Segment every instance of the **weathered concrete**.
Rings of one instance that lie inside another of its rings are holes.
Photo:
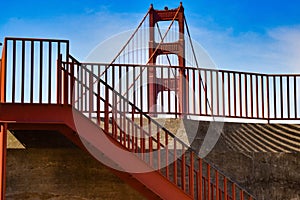
[[[125,183],[96,161],[80,149],[74,148],[59,148],[43,149],[32,148],[24,150],[8,150],[7,169],[7,199],[49,199],[54,200],[76,199],[80,200],[87,199],[125,199],[123,198],[135,200],[143,198],[137,192],[132,189]]]
[[[290,153],[277,153],[255,152],[241,152],[231,149],[226,142],[228,135],[240,128],[242,124],[235,124],[224,124],[222,134],[213,150],[204,158],[212,163],[220,169],[227,175],[244,187],[251,193],[256,195],[259,200],[300,200],[300,152]],[[185,122],[187,130],[190,128],[197,128],[198,132],[192,144],[193,147],[199,151],[210,124],[209,122],[204,122],[188,121]]]
[[[144,199],[142,196],[121,180],[110,171],[85,152],[70,143],[62,137],[54,133],[43,134],[38,132],[31,134],[28,132],[22,134],[27,134],[26,149],[8,149],[7,154],[7,200],[22,200],[26,199],[43,200],[47,199],[52,200],[61,200],[72,199],[76,200],[111,199],[128,199],[135,200]],[[10,147],[23,147],[15,138],[9,137]],[[52,138],[48,136],[52,134]]]
[[[36,133],[32,134],[27,132],[25,138],[23,133],[17,137],[24,142],[25,150],[8,150],[7,195],[8,199],[118,199],[143,199],[140,195],[102,166],[87,154],[74,146],[60,136],[50,133],[39,134],[38,138]],[[222,134],[213,150],[205,158],[215,165],[234,180],[237,180],[239,184],[246,187],[249,191],[257,196],[259,200],[300,200],[300,153],[273,153],[251,152],[240,152],[231,149],[226,140],[226,136],[235,130],[240,129],[240,124],[225,124]],[[189,141],[194,149],[199,151],[210,123],[205,121],[200,123],[189,120],[184,122],[186,130],[196,130],[195,141],[188,137],[185,140]],[[180,120],[173,119],[164,121],[164,126],[171,130],[172,132],[176,132],[180,126]],[[14,139],[13,141],[20,147],[23,146]],[[178,133],[184,139],[181,129]]]

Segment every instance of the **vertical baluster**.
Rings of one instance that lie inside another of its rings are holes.
[[[236,73],[233,73],[233,82],[234,98],[234,117],[237,117],[237,97],[238,99],[237,94],[237,88],[236,77]],[[229,88],[230,86],[230,80],[228,80],[229,87],[228,85]],[[230,79],[230,75],[229,77],[230,74],[228,74],[228,79]],[[229,99],[230,101],[230,93],[229,95]],[[230,104],[228,105],[231,105],[231,100],[230,102],[229,100]],[[229,109],[230,111],[230,106]]]
[[[244,194],[243,190],[240,190],[240,200],[244,200]]]
[[[42,103],[42,99],[43,93],[42,91],[43,87],[43,83],[42,85],[43,81],[43,41],[40,41],[40,74],[39,79],[40,77],[39,88],[39,103]]]
[[[269,76],[266,76],[266,81],[267,79],[266,83],[267,91],[267,102],[266,100],[267,104],[267,108],[268,118],[268,122],[269,124],[270,116],[270,103],[269,102],[270,98],[270,94],[269,81]]]
[[[174,72],[175,70],[175,76],[174,74],[175,78],[175,85],[174,83],[175,87],[175,118],[179,117],[178,116],[178,102],[177,98],[179,94],[178,93],[178,88],[177,90],[179,79],[177,77],[177,68],[175,68]]]
[[[162,87],[161,93],[161,97],[160,95],[161,99],[161,112],[164,113],[164,100],[163,96],[164,97],[163,93],[165,89],[166,88],[170,87],[169,86],[169,85],[166,86],[165,83],[163,73],[163,68],[164,70],[163,66],[160,67],[161,71],[161,81],[162,79],[161,84],[161,89]]]
[[[88,72],[89,76],[89,83],[88,87],[89,97],[89,105],[88,103],[89,107],[88,105],[89,120],[90,119],[92,118],[93,108],[93,79],[92,72]],[[105,92],[105,98],[107,94]],[[107,101],[106,97],[105,100],[106,101]],[[104,108],[106,109],[106,107]],[[106,112],[106,110],[104,111]],[[104,125],[106,125],[105,123]]]
[[[297,85],[296,81],[297,83],[296,75],[293,76],[294,80],[294,106],[295,118],[297,119],[298,118],[297,113]]]
[[[186,91],[183,91],[183,112],[186,114],[190,114],[190,94],[189,81],[190,79],[189,74],[189,70],[185,69],[183,70],[183,74],[186,74],[185,80],[183,80],[185,87],[183,89]]]
[[[287,76],[287,111],[288,119],[290,119],[290,89],[289,86],[290,88],[289,84],[290,76]]]
[[[62,95],[61,97],[62,91],[62,65],[61,67],[62,63],[62,56],[60,52],[61,44],[62,43],[58,42],[57,47],[57,52],[58,50],[57,55],[57,104],[62,104]],[[83,90],[80,91],[83,93]],[[81,80],[82,82],[82,78],[81,76]],[[83,103],[83,100],[82,101]]]
[[[168,111],[167,112],[171,113],[171,90],[170,89],[171,85],[170,76],[170,71],[173,69],[171,68],[167,68],[168,74],[168,89],[167,87],[168,93]]]
[[[193,151],[188,152],[190,153],[190,161],[189,176],[189,188],[190,194],[192,197],[193,199],[195,195],[194,192],[194,155]]]
[[[205,75],[205,90],[204,88],[205,96],[205,115],[208,115],[208,111],[207,107],[208,101],[208,96],[207,92],[208,94],[207,87],[207,71],[206,70],[204,71]]]
[[[15,101],[15,91],[16,85],[15,87],[16,83],[16,41],[14,38],[13,43],[13,56],[12,60],[13,58],[12,65],[12,103],[16,102]]]
[[[30,56],[30,69],[31,67],[30,72],[30,103],[33,103],[33,95],[34,91],[33,93],[34,88],[33,90],[34,80],[34,41],[32,40],[31,39],[30,46],[31,51]]]
[[[276,120],[277,116],[276,103],[277,103],[276,98],[277,94],[276,96],[276,76],[273,76],[273,85],[274,99],[274,117]]]
[[[143,98],[144,97],[143,90],[143,83],[144,85],[143,80],[143,70],[141,66],[140,67],[139,71],[140,73],[139,78],[140,76],[140,92],[141,90],[140,95],[140,107],[142,112],[144,111],[143,108],[143,103],[144,105]],[[149,96],[148,97],[149,99]]]
[[[181,142],[182,147],[181,154],[182,154],[181,159],[182,159],[181,166],[181,182],[182,190],[185,191],[186,191],[186,166],[185,151],[184,146]]]
[[[126,107],[128,105],[124,104],[126,103],[124,99],[122,99],[122,106],[121,110],[122,116],[123,117],[122,120],[122,126],[123,124],[122,131],[122,142],[123,142],[122,144],[125,148],[126,146],[126,140],[127,142],[126,137],[127,137],[126,128],[126,110],[127,112]],[[145,144],[144,146],[143,153],[145,153]],[[142,138],[145,138],[145,134],[144,137]]]
[[[244,82],[245,86],[244,84],[245,88],[244,86],[245,92],[244,90],[245,94],[245,117],[246,117],[250,116],[248,114],[248,86],[247,81],[248,83],[248,78],[247,74],[244,74]]]
[[[243,106],[241,105],[243,105],[242,100],[242,83],[241,85],[242,81],[241,79],[242,77],[240,72],[239,74],[239,98],[240,102],[239,100],[240,106],[240,117],[242,117],[242,110]]]
[[[232,183],[232,200],[236,200],[236,190],[235,183]]]
[[[148,128],[149,132],[149,140],[148,138],[149,144],[149,162],[150,166],[153,166],[153,147],[152,132],[151,121],[149,120]]]
[[[216,71],[216,103],[217,109],[216,107],[217,111],[217,116],[220,116],[219,109],[219,102],[220,104],[219,97],[219,73],[220,72]]]
[[[249,117],[253,118],[253,106],[254,108],[253,104],[253,100],[254,102],[253,97],[253,92],[254,94],[253,87],[253,76],[254,75],[250,74],[250,98],[251,112],[251,116]]]
[[[265,109],[264,106],[265,108],[265,104],[264,95],[265,95],[264,92],[265,91],[264,84],[264,77],[265,76],[261,75],[261,92],[262,100],[261,104],[262,112],[262,118],[265,119]]]
[[[216,200],[220,200],[219,197],[219,181],[218,172],[219,171],[215,170],[215,178],[216,192]]]
[[[21,48],[22,55],[22,59],[21,63],[22,61],[21,68],[22,66],[21,72],[22,70],[21,75],[22,73],[21,78],[21,103],[24,103],[24,98],[25,92],[24,94],[25,86],[25,53],[26,55],[25,48],[25,42],[27,41],[23,40],[22,41],[22,50]]]
[[[98,82],[97,85],[97,123],[99,127],[100,125],[101,120],[100,117],[100,100],[101,102],[100,95],[100,91],[101,93],[100,88],[100,82]]]
[[[281,115],[281,119],[283,119],[283,104],[284,106],[283,97],[283,86],[282,82],[283,84],[282,80],[282,76],[280,74],[280,105]]]
[[[208,187],[207,194],[207,200],[211,200],[210,196],[211,194],[211,180],[210,182],[211,179],[210,166],[211,165],[207,164],[207,189]]]
[[[160,137],[161,137],[160,131],[160,127],[159,126],[155,126],[157,127],[156,133],[157,131],[157,166],[160,171],[161,165],[161,156],[160,158],[161,154],[161,141]]]
[[[228,200],[227,187],[227,178],[224,176],[223,175],[224,181],[224,186],[223,184],[224,188],[224,200]]]
[[[196,114],[196,94],[195,96],[196,90],[196,84],[195,73],[195,69],[193,69],[192,72],[192,82],[193,86],[192,84],[193,89],[192,93],[193,99],[193,114]]]
[[[174,162],[173,167],[174,184],[177,186],[178,185],[178,181],[177,180],[178,176],[177,171],[178,171],[177,160],[178,162],[177,155],[177,141],[174,137],[174,147],[173,151],[174,159],[173,157]]]
[[[169,167],[168,154],[168,150],[169,152],[168,147],[168,143],[169,145],[168,139],[168,135],[164,130],[165,138],[165,153],[166,167],[166,178],[169,179]]]
[[[224,72],[222,72],[222,105],[223,109],[222,113],[223,111],[223,116],[226,116],[225,111],[225,83],[224,76]]]
[[[52,94],[51,89],[52,87],[51,86],[52,72],[51,74],[52,70],[52,43],[53,42],[49,41],[48,58],[48,103],[51,104],[51,98]]]
[[[6,89],[7,83],[7,75],[6,71],[7,67],[7,39],[4,40],[4,45],[2,53],[2,57],[0,71],[0,102],[6,102],[6,97],[7,87]]]
[[[214,71],[210,70],[210,83],[211,93],[210,102],[211,116],[214,116],[214,97],[213,92],[214,94],[213,81],[213,72]]]
[[[104,110],[105,115],[104,120],[104,129],[106,133],[109,133],[109,90],[107,86],[105,86],[105,95]],[[92,83],[93,85],[93,83],[90,79],[90,83]],[[93,103],[92,100],[91,103]]]
[[[256,118],[259,118],[259,101],[258,94],[259,96],[258,85],[258,75],[255,75],[256,79]]]
[[[203,179],[202,170],[202,160],[203,159],[199,158],[199,166],[198,181],[199,179],[198,186],[198,192],[197,190],[198,196],[198,200],[202,200],[203,198],[202,199],[203,191],[202,193],[203,189],[202,180]]]
[[[201,92],[203,87],[204,90],[204,85],[201,84],[204,84],[203,81],[201,74],[201,70],[199,68],[198,73],[198,77],[199,75],[198,80],[199,80],[198,83],[199,87],[198,85],[199,89],[199,113],[201,117],[202,114],[202,92]]]
[[[231,86],[230,82],[231,84],[230,77],[231,79],[231,73],[228,73],[228,87],[227,85],[228,89],[228,116],[232,116],[231,113]],[[237,98],[235,94],[234,97],[234,106],[233,104],[235,110],[236,104],[236,98]],[[234,84],[235,86],[235,74],[232,74],[233,76]],[[234,86],[233,88],[234,94],[236,90]],[[234,111],[234,116],[236,116],[236,114]]]

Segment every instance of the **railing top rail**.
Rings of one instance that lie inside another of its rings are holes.
[[[252,72],[238,71],[222,69],[203,68],[189,67],[185,67],[185,69],[190,70],[196,70],[211,71],[224,73],[241,74],[249,75],[264,76],[292,76],[290,77],[296,76],[300,76],[300,74],[298,73],[292,73],[288,74],[286,73],[282,74],[278,73],[279,74],[271,73],[273,74],[264,73]],[[87,62],[83,62],[80,64],[86,65],[97,66],[101,65],[103,66],[107,66],[109,65],[113,67],[114,66],[133,67],[150,67],[167,68],[182,69],[182,67],[178,66],[160,65],[147,65],[129,64],[113,64],[105,63]]]
[[[69,43],[69,40],[63,39],[50,39],[46,38],[48,39],[44,38],[26,38],[10,37],[5,37],[4,40],[7,41],[11,40],[14,41],[12,40],[19,41],[39,41],[52,42],[56,42]]]
[[[81,62],[76,59],[76,58],[71,55],[69,55],[69,58],[76,63],[76,64],[81,65]]]

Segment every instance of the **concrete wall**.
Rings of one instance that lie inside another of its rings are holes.
[[[7,161],[7,195],[8,199],[86,199],[142,199],[144,198],[128,186],[122,181],[84,152],[70,144],[62,137],[57,134],[49,133],[32,133],[19,133],[18,138],[25,142],[26,149],[9,149]],[[237,180],[240,185],[245,186],[249,191],[257,196],[259,200],[300,200],[300,153],[270,153],[238,152],[230,149],[223,138],[233,130],[238,128],[239,125],[230,124],[225,126],[224,133],[214,148],[206,158],[234,180]],[[209,123],[204,122],[200,123],[193,121],[186,121],[185,126],[187,129],[198,130],[192,146],[198,150],[202,143],[208,127]],[[164,125],[175,133],[178,127],[179,120],[167,120]],[[23,147],[16,139],[10,139],[10,144],[15,143],[10,147]]]
[[[76,147],[58,133],[32,132],[26,132],[16,133],[17,139],[22,139],[23,145],[9,133],[8,142],[9,148],[7,152],[7,200],[24,200],[28,199],[39,200],[64,200],[68,199],[77,200],[120,199],[139,200],[144,199],[141,195],[112,173],[87,153]]]
[[[70,199],[74,200],[111,199],[120,199],[139,200],[144,198],[138,193],[87,154],[78,148],[31,148],[24,150],[8,150],[7,159],[7,200],[26,199],[43,200],[47,199],[52,200],[63,200]]]

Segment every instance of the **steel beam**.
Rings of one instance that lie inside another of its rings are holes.
[[[5,200],[6,182],[6,157],[7,139],[7,124],[3,123],[5,124],[0,124],[0,158],[0,164],[1,168],[0,173],[0,179],[1,177],[0,185],[1,191],[0,196],[0,200]]]

